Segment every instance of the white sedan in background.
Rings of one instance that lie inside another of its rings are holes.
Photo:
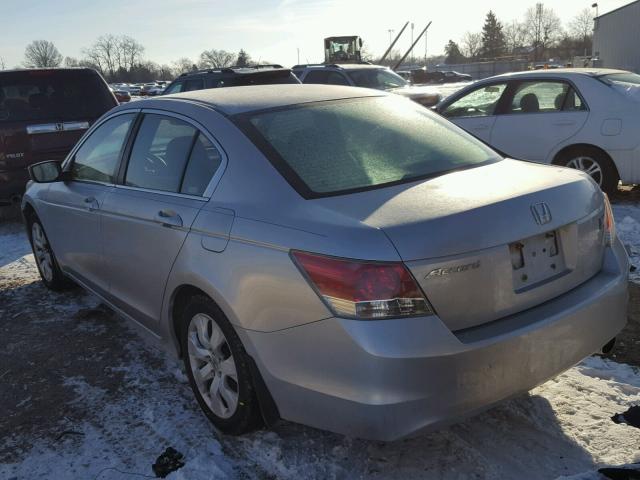
[[[507,156],[518,159],[561,165],[586,171],[607,192],[615,191],[619,182],[627,184],[640,183],[640,75],[625,71],[602,69],[556,69],[550,70],[512,73],[488,78],[470,85],[443,100],[435,109],[442,115]]]

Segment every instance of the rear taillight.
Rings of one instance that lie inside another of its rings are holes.
[[[318,293],[325,301],[336,316],[359,319],[379,319],[414,316],[432,315],[433,311],[421,290],[403,263],[379,263],[342,259],[292,250],[293,259]]]
[[[611,205],[608,197],[606,193],[603,193],[604,199],[604,205],[605,209],[604,216],[604,237],[606,246],[611,246],[615,238],[616,231],[615,228],[615,222]]]

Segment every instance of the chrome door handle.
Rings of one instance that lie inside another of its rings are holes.
[[[95,210],[99,208],[99,206],[98,202],[95,197],[86,197],[84,200],[85,205],[86,205],[88,210],[91,211]]]
[[[183,227],[183,222],[181,216],[177,212],[168,209],[164,209],[157,213],[156,218],[163,226],[170,227]]]
[[[559,121],[551,123],[555,126],[572,126],[576,124],[576,122],[574,121]]]

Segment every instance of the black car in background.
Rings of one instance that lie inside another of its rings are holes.
[[[63,160],[78,140],[93,122],[118,103],[105,81],[95,70],[84,68],[67,69],[35,69],[0,71],[0,205],[17,202],[24,190],[28,179],[27,166],[45,160]]]
[[[461,73],[454,71],[428,71],[424,68],[402,71],[402,76],[408,80],[413,84],[442,84],[449,83],[468,82],[472,81],[471,75]]]
[[[236,67],[202,70],[183,73],[164,90],[163,95],[173,94],[190,91],[214,88],[269,84],[299,84],[300,82],[291,70],[278,65],[259,65],[251,67]]]

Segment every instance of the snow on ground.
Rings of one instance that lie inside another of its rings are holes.
[[[38,320],[44,330],[55,322],[69,322],[71,334],[98,338],[117,322],[125,333],[115,346],[125,353],[117,361],[107,355],[102,358],[104,375],[122,375],[114,393],[96,384],[87,373],[61,377],[59,388],[71,393],[65,404],[51,404],[52,414],[61,416],[59,430],[75,432],[53,438],[37,434],[27,440],[30,448],[20,450],[11,461],[0,462],[0,479],[30,479],[34,478],[102,480],[153,477],[151,463],[170,445],[185,455],[186,466],[168,476],[172,480],[231,479],[350,479],[354,478],[395,479],[441,478],[464,479],[552,479],[593,480],[602,478],[595,472],[600,466],[628,464],[640,461],[640,429],[611,421],[610,417],[640,403],[640,375],[636,368],[594,356],[525,395],[457,425],[421,437],[393,443],[367,442],[283,422],[270,431],[260,431],[238,438],[220,436],[200,413],[180,365],[141,340],[124,322],[113,315],[89,317],[85,322],[76,322],[77,312],[98,305],[96,298],[77,292],[75,297],[60,295],[53,297],[63,306],[51,317]],[[16,224],[0,224],[0,278],[3,284],[37,288],[37,272],[22,227]],[[630,205],[614,206],[620,237],[640,253],[640,210]],[[0,450],[25,442],[3,429],[3,416],[0,412]],[[84,412],[79,421],[69,420],[71,410]],[[52,355],[56,355],[56,342],[52,339]]]
[[[636,283],[640,283],[640,208],[637,204],[629,203],[621,203],[612,205],[616,224],[616,230],[617,234],[624,244],[628,252],[631,264],[636,267],[635,271],[630,272],[630,280]]]

